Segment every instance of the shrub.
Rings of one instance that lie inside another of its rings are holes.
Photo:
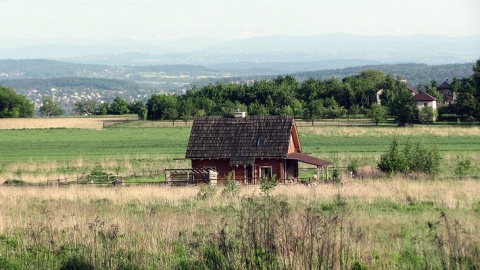
[[[90,173],[90,178],[91,176],[92,180],[100,182],[107,182],[108,180],[108,173],[104,171],[103,170],[101,166],[98,165],[94,167],[94,168]]]
[[[400,172],[404,173],[413,172],[428,173],[426,174],[434,175],[438,173],[440,168],[441,157],[437,147],[435,146],[431,149],[426,148],[423,142],[418,142],[412,145],[408,139],[403,151],[400,151],[397,138],[396,137],[393,141],[389,151],[381,156],[380,160],[377,164],[378,169],[383,172],[387,173],[391,175]]]
[[[472,162],[470,157],[464,156],[457,156],[457,162],[456,167],[454,171],[457,176],[463,176],[467,175],[470,171],[472,167]]]
[[[355,159],[351,160],[347,167],[347,170],[351,172],[352,172],[353,175],[357,175],[358,171],[359,164],[358,163],[358,159]]]
[[[240,184],[231,177],[231,173],[229,173],[227,177],[225,185],[223,190],[221,194],[224,196],[226,196],[235,197],[239,195],[240,189]]]
[[[196,196],[198,200],[206,200],[211,198],[214,197],[217,191],[217,187],[214,185],[200,185],[200,189]]]
[[[87,270],[94,269],[93,265],[92,265],[85,260],[84,258],[79,258],[81,257],[74,256],[66,261],[61,267],[60,270]]]
[[[260,190],[261,190],[263,195],[268,196],[275,188],[278,184],[278,180],[277,180],[275,175],[271,176],[273,177],[264,177],[261,181]]]
[[[31,184],[22,180],[14,179],[9,179],[4,182],[4,185],[13,186],[26,186]]]
[[[397,138],[394,138],[389,151],[381,156],[379,161],[377,164],[378,169],[381,171],[392,175],[398,172],[406,172],[406,162],[404,154],[400,151]]]

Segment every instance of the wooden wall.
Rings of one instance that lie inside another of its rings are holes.
[[[252,168],[252,176],[255,180],[250,183],[260,183],[260,167],[271,167],[273,177],[274,174],[282,183],[285,178],[298,177],[298,161],[290,160],[279,159],[257,158],[255,164]],[[237,181],[243,184],[247,183],[246,181],[248,168],[244,166],[230,167],[228,159],[205,159],[201,160],[192,160],[192,169],[202,169],[214,167],[218,173],[218,184],[224,184],[225,181],[229,173],[232,173],[232,177]],[[205,177],[201,175],[195,175],[196,183],[202,183],[201,179]],[[287,175],[285,175],[285,165],[286,167]]]

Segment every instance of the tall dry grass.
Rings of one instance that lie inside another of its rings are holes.
[[[311,133],[322,136],[338,136],[339,133],[343,136],[387,136],[410,137],[427,135],[440,137],[449,136],[477,136],[480,134],[480,130],[478,126],[426,126],[421,125],[417,126],[400,128],[398,127],[362,127],[342,126],[302,127],[301,131],[305,133]]]
[[[190,165],[187,160],[172,160],[166,155],[159,154],[149,155],[126,155],[120,158],[106,157],[99,160],[87,160],[80,158],[70,161],[30,161],[12,162],[4,164],[0,164],[0,183],[10,179],[22,180],[31,183],[41,183],[49,180],[64,179],[74,179],[81,176],[90,174],[94,169],[98,168],[107,173],[113,175],[120,175],[122,176],[135,174],[140,176],[149,174],[160,171],[164,168],[188,168]]]
[[[395,258],[413,245],[412,237],[427,237],[429,222],[436,224],[441,212],[445,212],[451,220],[460,223],[462,229],[475,239],[480,239],[480,233],[477,229],[480,219],[476,211],[480,211],[480,182],[473,180],[451,181],[410,181],[398,178],[389,180],[353,181],[339,185],[320,185],[309,187],[301,185],[288,186],[278,185],[272,195],[283,205],[282,200],[286,203],[287,219],[282,221],[282,210],[275,216],[266,216],[272,223],[264,223],[265,213],[269,213],[271,205],[266,208],[245,210],[245,198],[261,198],[259,186],[242,186],[238,197],[226,197],[217,192],[215,196],[206,200],[197,200],[200,187],[181,187],[149,186],[105,188],[77,186],[57,187],[0,187],[0,237],[17,240],[20,254],[22,249],[36,248],[35,243],[54,253],[73,245],[78,247],[92,264],[108,270],[103,252],[110,252],[116,256],[127,256],[134,265],[148,269],[169,268],[179,267],[184,259],[194,260],[203,256],[199,249],[222,243],[224,237],[229,241],[238,241],[238,230],[247,234],[254,227],[238,227],[245,222],[254,222],[250,226],[269,226],[261,228],[272,232],[286,234],[272,236],[278,248],[286,248],[299,239],[306,241],[320,241],[332,248],[332,261],[341,260],[340,256],[351,256],[346,265],[351,265],[354,260],[373,268],[396,268]],[[288,250],[283,250],[287,257],[283,257],[292,269],[304,269],[309,260],[288,261]],[[312,225],[322,238],[312,238],[305,234],[306,225]],[[324,232],[322,222],[335,226]],[[240,213],[247,214],[246,220],[238,219]],[[113,261],[123,258],[106,256]],[[303,256],[308,257],[308,251],[303,248]],[[337,213],[335,208],[347,207]],[[336,264],[333,269],[341,269],[340,264]],[[422,246],[414,246],[419,252]],[[11,258],[16,258],[11,250]]]

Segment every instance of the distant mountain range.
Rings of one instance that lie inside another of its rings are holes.
[[[474,62],[480,57],[480,36],[458,37],[430,36],[423,35],[409,36],[366,36],[346,34],[328,34],[317,36],[270,36],[236,40],[221,40],[200,38],[182,39],[170,41],[143,41],[119,40],[104,42],[95,42],[80,40],[30,41],[28,46],[20,41],[2,41],[0,48],[0,59],[52,59],[75,63],[87,64],[143,66],[158,65],[199,65],[212,69],[245,74],[272,74],[342,68],[365,65],[407,63],[422,63],[431,65]]]

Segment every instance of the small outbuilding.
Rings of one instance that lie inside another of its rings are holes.
[[[192,170],[199,170],[216,171],[218,184],[222,184],[227,179],[228,175],[239,183],[246,184],[258,184],[266,177],[274,177],[281,182],[297,180],[299,176],[299,161],[316,166],[318,175],[321,177],[331,162],[317,158],[302,152],[296,125],[293,116],[247,116],[239,111],[234,118],[229,118],[213,116],[195,118],[192,128],[186,153],[186,158],[191,160]],[[205,179],[204,182],[208,182],[204,175],[197,175],[195,179]]]

